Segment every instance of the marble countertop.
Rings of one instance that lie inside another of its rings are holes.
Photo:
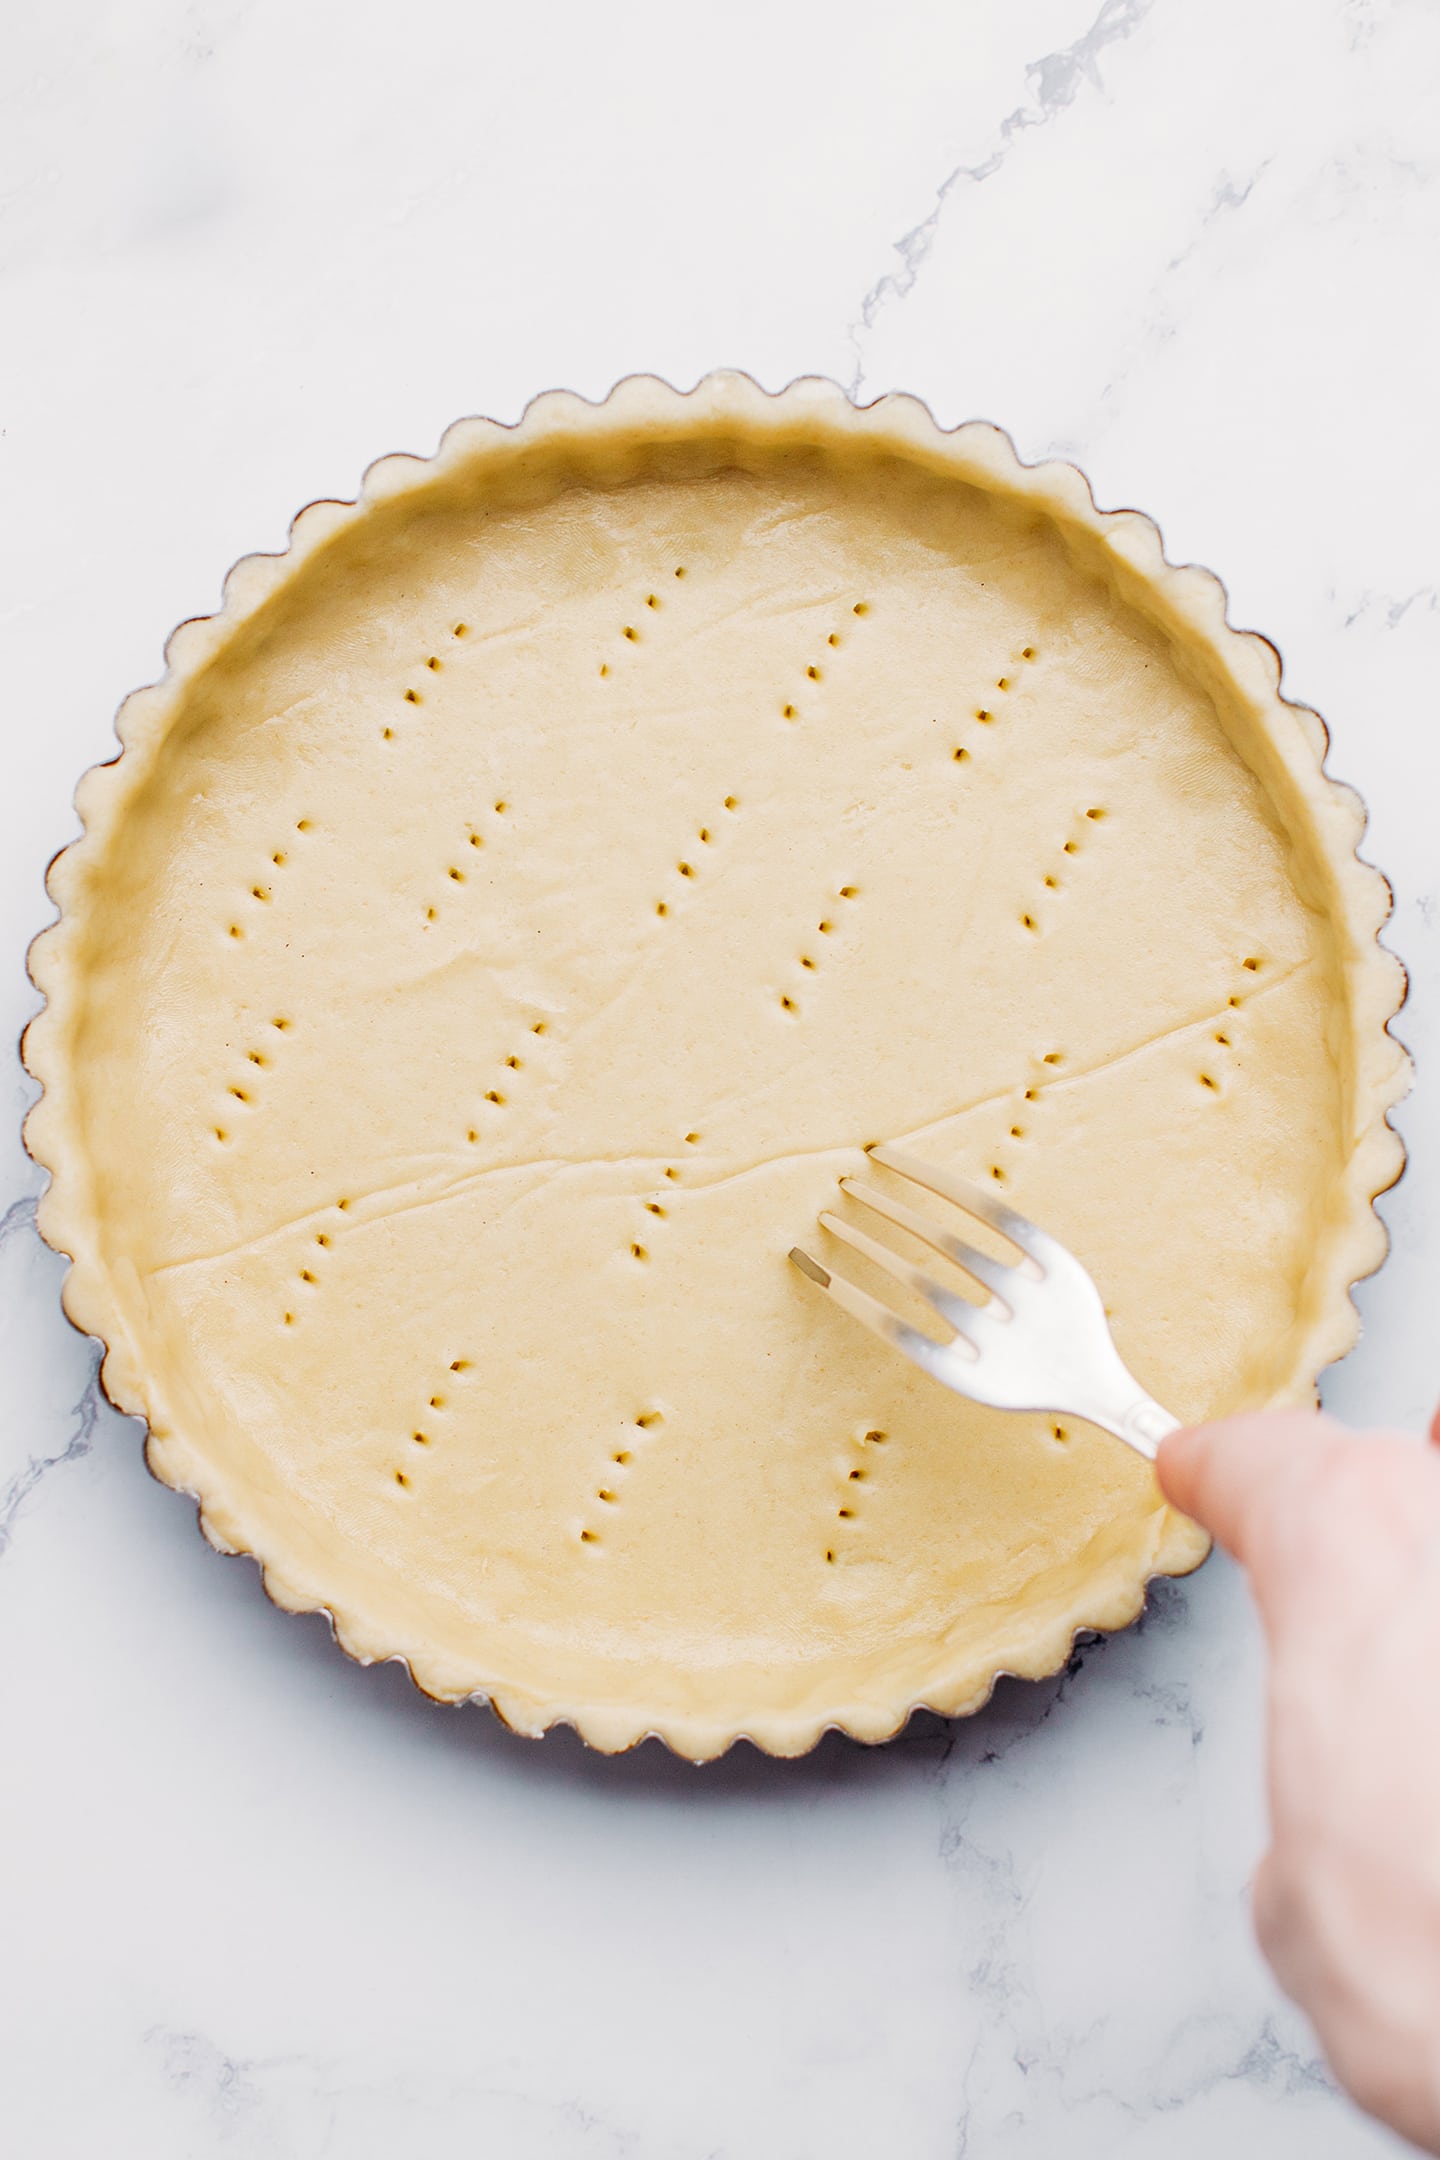
[[[1394,1254],[1360,1296],[1367,1333],[1325,1390],[1337,1411],[1419,1426],[1440,1389],[1426,1290],[1440,1257],[1435,1197],[1440,620],[1436,541],[1440,11],[1433,0],[847,0],[524,7],[445,0],[52,0],[9,12],[0,39],[0,577],[6,784],[0,795],[1,1033],[13,1040],[35,1004],[22,965],[80,770],[111,753],[110,716],[181,617],[210,611],[236,554],[277,545],[296,506],[352,488],[378,452],[428,448],[457,413],[515,414],[535,389],[562,382],[594,396],[635,368],[687,383],[715,364],[918,392],[943,420],[998,419],[1027,456],[1074,456],[1105,502],[1156,514],[1173,557],[1210,563],[1333,729],[1332,768],[1371,804],[1370,852],[1392,878],[1420,1086],[1400,1113],[1413,1167],[1384,1207]],[[424,1704],[396,1669],[362,1673],[196,1536],[191,1510],[146,1477],[137,1430],[98,1401],[91,1346],[67,1329],[16,1128],[29,1088],[11,1056],[0,1150],[0,2088],[16,2160],[394,2160],[1210,2160],[1366,2160],[1397,2148],[1347,2106],[1250,1943],[1245,1884],[1263,1841],[1258,1639],[1241,1581],[1223,1561],[1156,1595],[1145,1622],[959,1726],[925,1718],[881,1751],[832,1739],[800,1764],[736,1754],[700,1772],[650,1747],[613,1762]]]

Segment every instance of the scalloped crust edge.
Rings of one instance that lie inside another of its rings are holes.
[[[1040,1680],[1061,1670],[1079,1633],[1116,1631],[1139,1616],[1151,1580],[1190,1572],[1210,1549],[1196,1525],[1165,1509],[1142,1568],[1111,1563],[1080,1601],[995,1661],[961,1657],[937,1673],[918,1700],[840,1702],[824,1715],[777,1713],[741,1726],[681,1713],[647,1718],[633,1705],[545,1700],[440,1669],[420,1651],[369,1640],[364,1624],[331,1609],[320,1587],[292,1576],[279,1556],[253,1552],[231,1532],[227,1502],[183,1437],[154,1421],[144,1368],[109,1291],[88,1203],[87,1159],[67,1088],[66,1048],[81,997],[73,933],[91,875],[197,671],[309,555],[376,503],[408,494],[501,441],[511,446],[566,432],[619,432],[662,416],[693,433],[739,425],[755,436],[789,434],[809,422],[948,467],[957,477],[1010,495],[1101,543],[1121,582],[1145,588],[1150,616],[1184,632],[1250,707],[1283,778],[1313,821],[1330,889],[1326,897],[1348,989],[1356,1074],[1346,1109],[1350,1152],[1319,1260],[1307,1285],[1309,1314],[1294,1364],[1312,1377],[1353,1347],[1360,1325],[1351,1290],[1384,1262],[1389,1239],[1372,1203],[1403,1174],[1405,1150],[1388,1117],[1411,1083],[1411,1058],[1389,1029],[1408,992],[1403,965],[1378,939],[1393,904],[1387,879],[1359,856],[1367,816],[1359,795],[1325,773],[1329,735],[1319,715],[1282,697],[1280,653],[1266,638],[1230,627],[1224,586],[1209,570],[1169,564],[1154,520],[1134,510],[1100,511],[1080,469],[1058,460],[1025,465],[1007,433],[984,421],[943,430],[918,398],[895,393],[858,408],[834,382],[806,376],[771,394],[744,373],[720,371],[683,393],[654,376],[628,376],[598,403],[562,390],[538,395],[513,426],[477,417],[454,422],[430,459],[392,453],[368,467],[354,502],[316,501],[299,511],[282,552],[241,557],[226,576],[217,614],[181,623],[165,644],[165,676],[128,696],[116,714],[117,757],[85,773],[74,796],[83,834],[50,863],[45,884],[59,916],[30,946],[28,973],[46,1003],[24,1032],[20,1054],[43,1091],[24,1122],[25,1146],[51,1179],[36,1214],[42,1238],[70,1262],[61,1299],[72,1323],[102,1345],[101,1384],[113,1407],[147,1422],[146,1462],[158,1480],[196,1499],[200,1529],[216,1549],[256,1559],[267,1595],[282,1609],[323,1613],[340,1648],[358,1663],[401,1662],[418,1689],[436,1702],[488,1704],[504,1725],[530,1737],[569,1724],[592,1749],[614,1754],[653,1736],[686,1760],[712,1760],[742,1737],[772,1756],[800,1756],[832,1729],[868,1743],[892,1738],[918,1708],[955,1718],[982,1708],[1002,1675]],[[1274,1402],[1315,1401],[1313,1378],[1277,1389]]]

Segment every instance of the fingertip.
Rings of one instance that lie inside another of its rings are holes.
[[[1326,1421],[1305,1410],[1245,1414],[1179,1430],[1161,1445],[1156,1466],[1163,1492],[1172,1505],[1196,1520],[1230,1551],[1244,1560],[1267,1496],[1297,1468],[1326,1426]]]
[[[1180,1428],[1162,1441],[1156,1457],[1156,1469],[1161,1488],[1168,1502],[1184,1513],[1192,1513],[1206,1430],[1205,1426]]]
[[[1252,1446],[1257,1436],[1251,1429],[1259,1425],[1262,1444],[1274,1414],[1249,1414],[1242,1416],[1203,1421],[1179,1429],[1163,1440],[1155,1463],[1166,1498],[1186,1512],[1194,1512],[1191,1502],[1198,1504],[1204,1484],[1235,1446]]]

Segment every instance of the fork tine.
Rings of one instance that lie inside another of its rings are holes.
[[[867,1150],[873,1161],[966,1210],[1004,1235],[1025,1254],[1034,1266],[1042,1268],[1041,1251],[1043,1236],[1037,1226],[986,1189],[962,1177],[938,1169],[889,1144],[880,1142]]]
[[[900,1320],[880,1301],[839,1275],[833,1273],[796,1246],[788,1256],[797,1269],[862,1324],[917,1363],[930,1368],[935,1354],[943,1348],[918,1330]]]
[[[868,1187],[851,1178],[841,1178],[841,1189],[857,1202],[868,1207],[952,1260],[1004,1303],[1006,1280],[1017,1272],[1013,1266],[983,1253],[877,1188]]]
[[[817,1218],[823,1228],[861,1254],[893,1279],[907,1286],[934,1307],[962,1339],[965,1347],[973,1352],[975,1347],[965,1335],[961,1322],[973,1316],[977,1309],[941,1284],[924,1271],[872,1237],[826,1210]]]

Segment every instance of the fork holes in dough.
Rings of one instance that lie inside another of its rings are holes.
[[[1052,1428],[1052,1434],[1055,1440],[1062,1443],[1067,1442],[1068,1436],[1065,1428],[1059,1424],[1055,1424]]]
[[[1099,806],[1087,808],[1085,815],[1090,821],[1101,821],[1107,814],[1104,808]]]
[[[821,680],[821,672],[817,665],[811,664],[806,667],[806,675],[810,680],[817,681]]]
[[[869,608],[868,604],[862,600],[853,605],[852,612],[858,616],[862,616],[869,612]]]
[[[449,1368],[452,1372],[461,1373],[471,1369],[471,1361],[462,1358],[451,1361]]]
[[[982,708],[977,708],[975,716],[978,721],[982,723],[989,724],[993,719],[993,715],[988,709]]]
[[[833,932],[833,924],[828,920],[821,920],[817,926],[818,933],[828,935]]]
[[[793,1014],[797,1011],[795,1001],[786,994],[782,994],[779,1001],[782,1009]]]
[[[493,1089],[486,1091],[485,1098],[488,1102],[498,1106],[504,1105],[506,1098],[501,1091]]]
[[[407,687],[404,693],[404,697],[405,701],[418,706],[422,701],[420,695],[412,688]]]
[[[990,1172],[992,1179],[997,1182],[1004,1182],[1005,1174],[1002,1168],[998,1165],[992,1165]]]
[[[463,872],[457,867],[450,866],[447,873],[451,880],[458,882],[464,882]]]
[[[808,970],[814,970],[817,964],[813,958],[807,955],[802,955],[800,959],[800,965]]]
[[[656,1217],[663,1219],[666,1215],[666,1210],[660,1203],[651,1201],[644,1203],[646,1210]]]
[[[702,1137],[700,1133],[695,1131],[685,1133],[685,1140],[688,1145],[698,1145]]]
[[[647,1411],[637,1415],[635,1422],[637,1426],[643,1429],[647,1429],[663,1421],[663,1413],[656,1411]]]
[[[312,830],[312,821],[307,818],[302,818],[296,821],[295,829],[299,832],[305,833]]]
[[[1244,969],[1251,972],[1255,972],[1259,970],[1262,964],[1258,957],[1247,957],[1241,962]]]
[[[455,624],[452,629],[452,636],[458,639],[466,636],[469,632],[469,625],[462,621]]]
[[[853,885],[846,885],[839,888],[838,895],[841,899],[850,900],[859,896],[859,888]]]
[[[1033,917],[1027,913],[1022,915],[1021,920],[1022,924],[1027,930],[1034,931],[1037,926]]]
[[[582,1529],[579,1534],[580,1542],[593,1544],[599,1542],[597,1534],[589,1529]]]
[[[252,1050],[246,1054],[247,1060],[258,1067],[262,1067],[266,1064],[266,1060],[263,1055],[257,1051]]]
[[[696,872],[693,866],[687,861],[682,860],[677,863],[677,870],[680,875],[688,879],[696,877]]]
[[[673,1181],[678,1181],[681,1174],[679,1170],[672,1166],[667,1166],[664,1173],[666,1178]]]
[[[625,1450],[619,1450],[612,1454],[612,1461],[619,1466],[626,1466],[631,1462],[632,1458],[629,1452]]]
[[[739,806],[738,798],[733,795],[727,795],[723,800],[723,807],[729,812],[733,813],[738,810]]]
[[[668,915],[669,911],[668,904],[662,900],[656,903],[655,911],[658,917],[664,917]]]
[[[229,1136],[225,1129],[217,1127],[213,1128],[214,1136],[218,1142],[223,1144],[228,1142]]]
[[[1022,648],[1021,657],[1027,661],[1033,661],[1037,656],[1036,648],[1032,645],[1028,645]]]
[[[247,1103],[251,1100],[246,1092],[237,1086],[231,1086],[228,1091],[231,1096],[243,1103]]]
[[[1043,1062],[1049,1065],[1057,1065],[1063,1061],[1063,1053],[1056,1050],[1043,1054]]]
[[[621,634],[628,640],[634,642],[639,640],[639,633],[637,629],[632,626],[625,626]]]
[[[1218,1092],[1218,1084],[1212,1076],[1202,1072],[1198,1077],[1201,1085],[1209,1090]]]
[[[507,1068],[514,1070],[518,1070],[522,1069],[522,1062],[519,1057],[512,1054],[506,1057],[505,1062]]]
[[[793,720],[798,717],[797,709],[793,704],[787,703],[781,707],[782,716],[788,720]]]
[[[229,926],[229,936],[233,939],[238,940],[242,938],[243,934],[241,928],[237,925],[233,924]]]
[[[840,1507],[837,1511],[837,1519],[848,1520],[853,1519],[854,1515],[854,1510],[848,1507]]]
[[[865,1431],[863,1438],[866,1443],[873,1444],[884,1444],[889,1437],[886,1431],[872,1428]]]
[[[827,642],[832,648],[840,646],[840,639],[838,633],[833,632],[827,637]]]
[[[960,746],[955,748],[952,754],[954,761],[959,762],[967,761],[969,757],[968,749],[963,746]]]
[[[638,1262],[648,1262],[649,1256],[647,1249],[641,1244],[633,1241],[630,1246],[631,1256]]]
[[[661,604],[657,595],[652,593],[647,596],[646,604],[652,609],[658,609]]]

